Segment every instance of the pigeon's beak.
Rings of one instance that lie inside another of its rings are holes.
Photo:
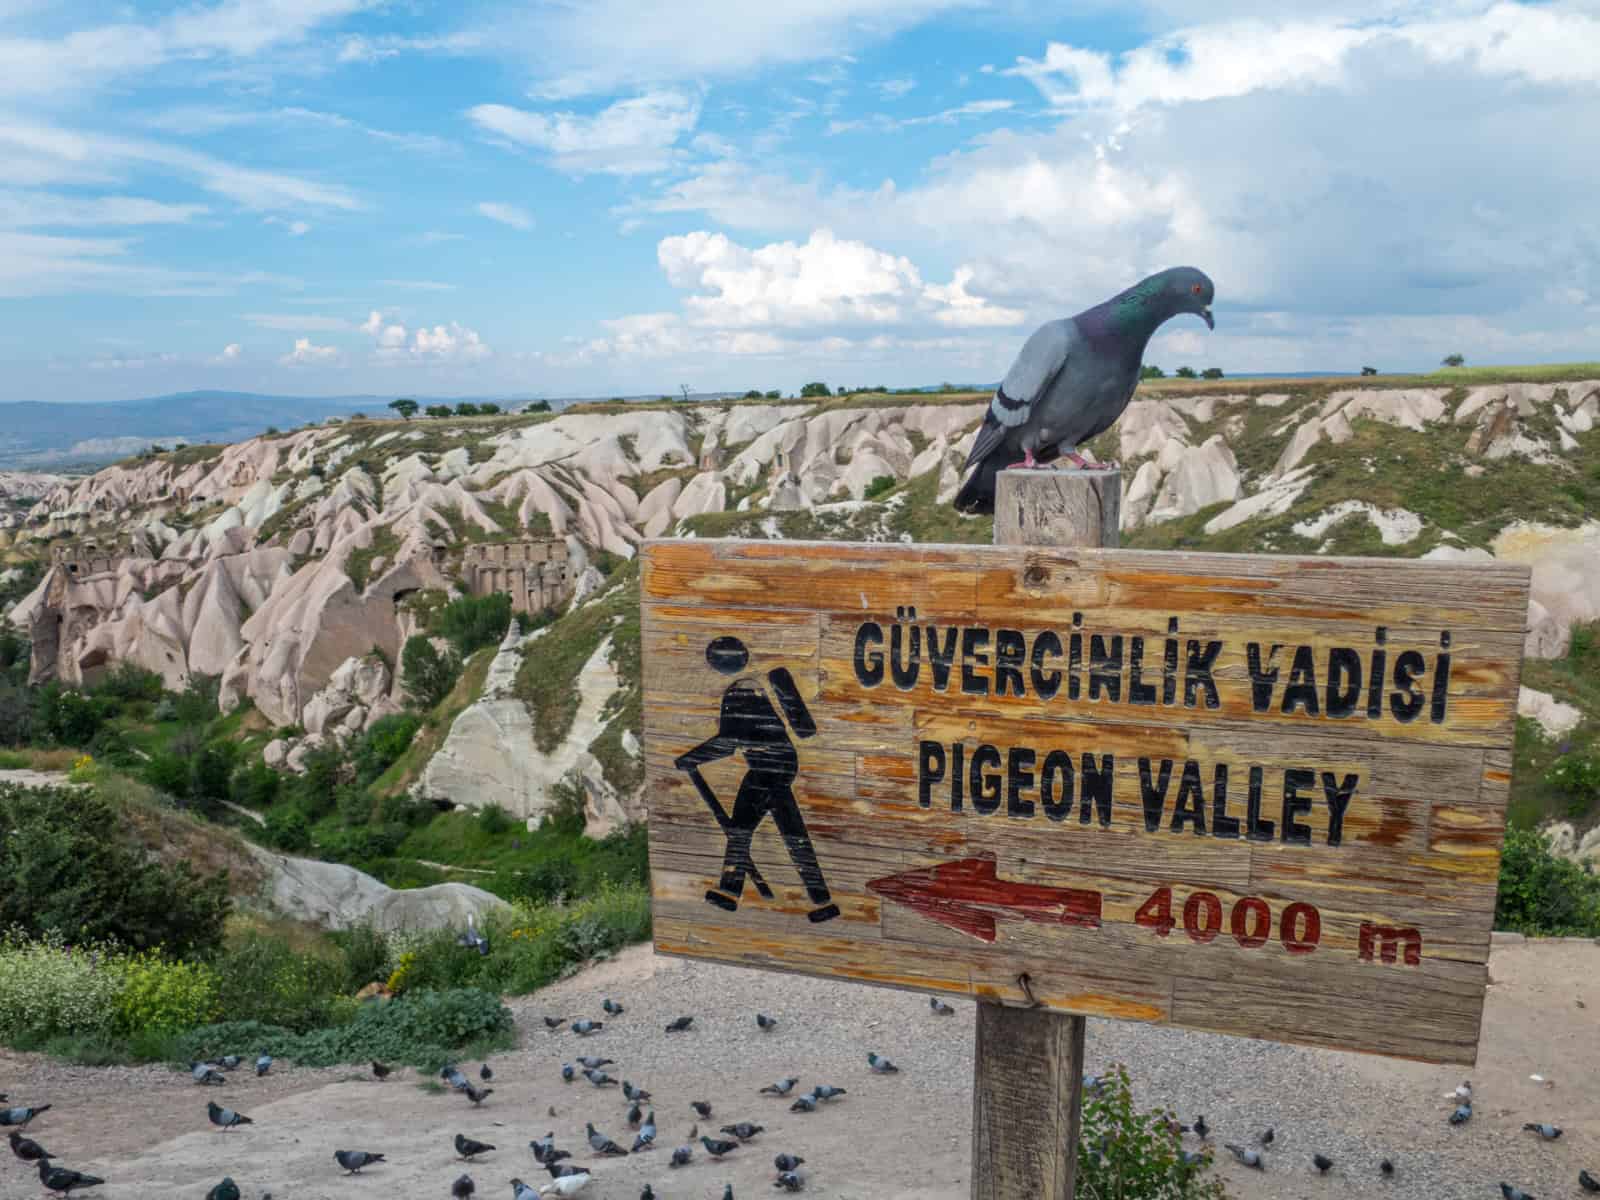
[[[1198,313],[1206,323],[1209,329],[1214,330],[1214,321],[1212,311],[1209,305],[1202,306]]]

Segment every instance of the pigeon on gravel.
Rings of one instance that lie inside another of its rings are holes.
[[[590,1070],[596,1070],[608,1065],[615,1065],[615,1061],[609,1058],[594,1056],[579,1056],[574,1060],[583,1067]]]
[[[577,1195],[591,1182],[592,1176],[587,1173],[579,1173],[554,1179],[539,1189],[538,1195],[542,1197],[569,1197]]]
[[[1448,1098],[1454,1098],[1460,1103],[1470,1104],[1472,1100],[1472,1086],[1470,1080],[1466,1080],[1453,1091]]]
[[[589,1174],[589,1167],[570,1163],[566,1164],[555,1162],[546,1162],[545,1168],[552,1178],[562,1178],[570,1176]]]
[[[13,1130],[9,1135],[9,1141],[10,1147],[15,1157],[24,1162],[36,1162],[53,1156],[38,1143],[28,1138],[18,1131]]]
[[[823,1101],[828,1101],[840,1096],[847,1094],[847,1089],[824,1084],[815,1086],[811,1094],[817,1099]]]
[[[580,1036],[586,1036],[599,1031],[603,1029],[604,1023],[587,1019],[581,1019],[571,1025],[571,1031]]]
[[[453,1182],[451,1190],[452,1200],[470,1200],[476,1190],[475,1184],[470,1175],[465,1173]]]
[[[741,1122],[721,1127],[720,1132],[733,1136],[741,1142],[746,1142],[752,1139],[764,1131],[764,1127],[750,1122]]]
[[[259,1077],[265,1076],[270,1070],[274,1061],[273,1057],[264,1051],[258,1057],[255,1064],[256,1075]]]
[[[808,1113],[816,1111],[818,1104],[817,1096],[813,1093],[797,1097],[790,1107],[790,1111]]]
[[[769,1032],[778,1026],[778,1021],[762,1013],[756,1013],[756,1021],[758,1028],[765,1032]]]
[[[218,1064],[226,1071],[232,1071],[237,1069],[241,1062],[241,1058],[237,1055],[230,1054],[222,1056]]]
[[[870,1067],[874,1072],[882,1074],[899,1073],[899,1068],[885,1057],[881,1056],[874,1052],[869,1052],[867,1058]]]
[[[782,1172],[777,1175],[773,1187],[792,1193],[800,1192],[804,1186],[803,1178],[797,1172]]]
[[[1325,1174],[1334,1164],[1333,1160],[1320,1153],[1315,1153],[1312,1158],[1313,1163],[1320,1174]]]
[[[798,1077],[789,1077],[759,1089],[760,1094],[768,1094],[782,1097],[788,1095],[798,1081]]]
[[[1502,1182],[1498,1184],[1504,1200],[1537,1200],[1533,1196],[1512,1185]]]
[[[620,1015],[625,1011],[623,1006],[619,1003],[614,1001],[608,997],[603,1001],[602,1008],[608,1014],[613,1016]]]
[[[795,1170],[806,1161],[804,1158],[786,1153],[779,1153],[774,1160],[774,1166],[778,1172],[791,1172]]]
[[[687,1031],[690,1027],[694,1019],[694,1016],[680,1016],[665,1026],[665,1031],[669,1033]]]
[[[231,1109],[219,1105],[211,1100],[208,1104],[208,1116],[210,1123],[225,1131],[243,1125],[253,1124],[252,1119]]]
[[[1536,1132],[1544,1140],[1551,1141],[1559,1139],[1563,1132],[1562,1128],[1548,1123],[1538,1123],[1530,1122],[1524,1124],[1523,1130]]]
[[[352,1174],[359,1173],[362,1169],[371,1165],[385,1161],[385,1155],[358,1150],[335,1150],[334,1156],[339,1165],[345,1170]]]
[[[1448,1119],[1450,1125],[1463,1125],[1472,1118],[1472,1107],[1470,1103],[1462,1103],[1454,1110]]]
[[[529,1145],[537,1162],[542,1165],[558,1161],[563,1158],[570,1158],[570,1152],[557,1149],[554,1143],[554,1133],[550,1130],[543,1139],[530,1140]]]
[[[954,1015],[955,1010],[952,1006],[944,1002],[937,997],[930,997],[929,1002],[930,1008],[933,1014],[939,1016],[947,1016]]]
[[[1578,1176],[1578,1183],[1583,1190],[1592,1193],[1600,1193],[1600,1180],[1593,1176],[1585,1169],[1580,1169]]]
[[[731,1183],[724,1186],[725,1188],[721,1200],[735,1200],[733,1188]]]
[[[1185,312],[1199,316],[1212,328],[1213,281],[1195,268],[1179,266],[1148,277],[1114,297],[1074,316],[1045,323],[1028,338],[992,399],[965,466],[976,467],[954,500],[958,511],[993,513],[997,472],[1021,458],[1024,467],[1051,462],[1061,452],[1078,468],[1093,467],[1075,449],[1112,426],[1125,410],[1137,387],[1144,350],[1152,334],[1166,321]]]
[[[226,1078],[209,1063],[196,1063],[191,1070],[191,1076],[196,1084],[205,1085],[221,1085],[226,1083]]]
[[[1200,1167],[1207,1163],[1209,1156],[1209,1151],[1187,1151],[1179,1149],[1179,1162],[1184,1166],[1192,1169]]]
[[[38,1161],[37,1166],[41,1184],[49,1191],[69,1195],[73,1190],[82,1189],[100,1185],[104,1183],[103,1179],[63,1167],[55,1166],[48,1157]]]
[[[468,1082],[463,1091],[475,1106],[479,1106],[494,1092],[494,1088],[478,1088]]]
[[[225,1177],[221,1181],[208,1191],[206,1195],[206,1200],[241,1200],[241,1191],[231,1177]]]
[[[24,1106],[17,1106],[4,1109],[0,1109],[0,1126],[20,1126],[25,1129],[32,1119],[50,1109],[51,1104],[30,1107]]]
[[[1386,1177],[1392,1177],[1395,1170],[1394,1165],[1390,1159],[1383,1159],[1379,1165],[1380,1173]]]
[[[451,1087],[458,1091],[465,1091],[470,1084],[464,1074],[453,1064],[447,1064],[440,1070],[440,1078]]]
[[[630,1149],[630,1153],[639,1153],[646,1150],[652,1149],[657,1132],[653,1109],[648,1115],[643,1124],[639,1127],[639,1131],[634,1143]]]
[[[648,1101],[651,1097],[651,1093],[641,1088],[637,1088],[628,1081],[624,1080],[622,1086],[624,1096],[631,1101]]]
[[[387,1078],[392,1073],[392,1068],[375,1060],[371,1064],[372,1072],[375,1078],[381,1081]]]
[[[1273,1142],[1275,1138],[1275,1132],[1274,1128],[1270,1127],[1258,1136],[1259,1143],[1263,1146],[1270,1146]]]
[[[487,1082],[493,1080],[493,1071],[486,1062],[481,1065],[479,1074],[482,1081]]]
[[[669,1167],[673,1168],[688,1165],[692,1159],[692,1146],[684,1145],[674,1149],[669,1162]]]
[[[458,1156],[469,1162],[476,1157],[497,1149],[494,1145],[483,1143],[467,1137],[461,1133],[457,1133],[454,1138],[454,1147]]]
[[[638,1130],[642,1120],[643,1112],[641,1107],[638,1103],[634,1103],[630,1108],[627,1114],[627,1123],[630,1129]]]
[[[1248,1167],[1259,1170],[1264,1170],[1264,1162],[1261,1154],[1257,1150],[1240,1146],[1236,1144],[1227,1143],[1224,1148],[1229,1150],[1240,1163]]]
[[[561,1074],[564,1082],[568,1083],[573,1082],[576,1074],[575,1069],[571,1063],[567,1063],[562,1065]]]
[[[513,1189],[513,1200],[536,1200],[541,1193],[518,1178],[514,1178],[509,1182]]]
[[[609,1076],[606,1072],[592,1069],[584,1072],[585,1077],[596,1087],[615,1086],[619,1085],[619,1081]]]
[[[713,1111],[712,1104],[708,1101],[698,1100],[690,1101],[690,1106],[698,1115],[701,1119],[707,1119],[711,1117]]]
[[[646,1183],[640,1193],[639,1200],[658,1200],[651,1184]]]
[[[1209,1128],[1206,1122],[1203,1114],[1199,1114],[1192,1126],[1182,1127],[1180,1132],[1187,1132],[1192,1131],[1202,1140],[1207,1140],[1209,1133]]]
[[[554,1017],[544,1016],[542,1019],[547,1029],[554,1030],[558,1029],[567,1022],[565,1017]]]
[[[738,1148],[740,1143],[736,1141],[713,1139],[708,1136],[702,1136],[699,1140],[713,1159],[718,1159]]]
[[[592,1123],[587,1123],[586,1127],[588,1143],[595,1153],[605,1156],[626,1156],[629,1152],[619,1145],[608,1136],[596,1130]]]

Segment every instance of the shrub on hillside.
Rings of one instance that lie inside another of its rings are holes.
[[[1591,747],[1585,750],[1575,750],[1559,756],[1544,773],[1544,781],[1568,799],[1568,816],[1577,819],[1585,818],[1600,799],[1600,748]]]
[[[281,785],[282,776],[259,759],[253,759],[234,774],[230,786],[230,797],[234,803],[256,809],[265,809],[270,807],[276,799]]]
[[[51,683],[35,692],[33,722],[35,734],[53,743],[75,747],[87,747],[117,704],[115,700],[108,697],[97,700],[80,692]]]
[[[1536,936],[1600,936],[1600,877],[1575,863],[1551,853],[1548,838],[1534,831],[1510,829],[1506,833],[1501,862],[1494,928]]]
[[[120,961],[121,987],[116,1000],[115,1030],[126,1037],[141,1032],[175,1033],[216,1020],[219,1015],[220,980],[216,971],[208,964],[171,960],[154,951],[147,951]]]
[[[310,822],[302,811],[291,804],[278,804],[267,814],[263,831],[263,840],[272,847],[285,853],[298,854],[310,850],[312,842]]]
[[[25,788],[0,784],[0,827],[10,834],[0,840],[0,927],[17,927],[35,936],[56,929],[83,941],[112,939],[134,949],[163,946],[176,957],[205,956],[221,944],[224,922],[230,908],[226,871],[202,877],[185,861],[169,867],[146,859],[143,852],[124,841],[121,815],[101,797],[77,789]]]
[[[449,640],[463,659],[484,646],[497,645],[505,636],[511,622],[511,596],[499,592],[481,596],[459,596],[436,613],[431,628],[432,632]]]
[[[335,999],[348,983],[343,961],[315,954],[302,954],[280,939],[253,932],[241,936],[215,960],[220,983],[218,998],[220,1010],[232,1020],[252,1020],[285,1027],[301,1032],[327,1024],[333,1015]]]
[[[863,494],[864,499],[873,500],[895,488],[897,482],[894,476],[886,474],[873,478],[865,488]]]
[[[313,821],[333,811],[337,803],[340,785],[347,782],[348,767],[343,750],[337,742],[330,741],[311,750],[304,756],[302,774],[286,783],[286,791],[307,817]]]
[[[451,691],[462,668],[460,658],[453,651],[441,653],[426,635],[418,634],[407,639],[402,651],[402,682],[408,694],[419,707],[429,710],[442,702]]]
[[[154,702],[160,700],[164,693],[163,681],[159,675],[130,661],[125,660],[118,663],[93,689],[94,694],[111,697],[123,703],[138,701]]]
[[[1095,1200],[1220,1200],[1227,1195],[1222,1179],[1205,1175],[1210,1162],[1192,1165],[1185,1163],[1173,1113],[1158,1108],[1143,1112],[1136,1110],[1126,1069],[1118,1064],[1102,1075],[1100,1086],[1084,1097],[1076,1184],[1077,1194]]]
[[[381,718],[371,726],[357,743],[352,755],[357,783],[363,787],[375,780],[409,749],[422,720],[416,713],[398,713]]]
[[[23,681],[9,682],[0,680],[0,746],[21,746],[32,742],[34,734],[34,697]]]
[[[51,1037],[108,1034],[114,1023],[121,981],[110,947],[86,943],[69,947],[57,933],[35,940],[25,931],[14,927],[0,939],[0,1042],[10,1045],[35,1044]]]

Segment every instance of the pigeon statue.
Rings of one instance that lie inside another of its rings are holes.
[[[782,1097],[788,1095],[798,1081],[798,1077],[789,1077],[759,1089],[760,1094],[768,1094]]]
[[[930,1009],[933,1014],[939,1016],[947,1016],[954,1015],[955,1009],[950,1005],[944,1002],[937,997],[930,997],[929,1000]]]
[[[778,1172],[793,1172],[806,1161],[804,1158],[786,1153],[779,1153],[774,1160],[774,1166]]]
[[[480,1155],[493,1151],[496,1147],[490,1144],[479,1142],[458,1132],[454,1138],[454,1147],[458,1156],[464,1160],[469,1161]]]
[[[225,1177],[206,1193],[206,1200],[241,1200],[241,1191],[231,1177]]]
[[[1536,1132],[1544,1140],[1551,1141],[1559,1139],[1563,1132],[1562,1128],[1548,1123],[1540,1123],[1530,1122],[1524,1124],[1523,1130]]]
[[[345,1170],[352,1174],[359,1173],[365,1167],[385,1161],[385,1155],[357,1150],[335,1150],[334,1156],[339,1165]]]
[[[476,1189],[475,1184],[469,1174],[464,1173],[453,1182],[451,1190],[452,1200],[469,1200],[475,1193]]]
[[[1239,1162],[1245,1166],[1259,1170],[1264,1170],[1264,1161],[1259,1151],[1231,1143],[1226,1143],[1224,1148],[1230,1151]]]
[[[0,1126],[20,1126],[25,1129],[31,1120],[51,1108],[50,1104],[31,1107],[21,1106],[0,1109]]]
[[[393,1069],[375,1060],[371,1064],[373,1074],[375,1078],[381,1081],[387,1078]]]
[[[18,1131],[13,1130],[9,1136],[10,1147],[15,1157],[24,1162],[36,1162],[53,1156],[38,1143],[28,1138]]]
[[[38,1160],[37,1166],[40,1180],[46,1190],[69,1196],[73,1190],[87,1188],[103,1184],[105,1180],[62,1167],[54,1166],[48,1157]]]
[[[253,1120],[231,1109],[219,1105],[211,1100],[208,1104],[208,1117],[211,1124],[220,1128],[225,1132],[238,1126],[252,1124]]]
[[[762,1013],[757,1013],[756,1018],[757,1027],[766,1033],[777,1027],[779,1021]]]
[[[1060,453],[1079,468],[1094,468],[1075,449],[1109,428],[1120,417],[1135,393],[1145,349],[1152,335],[1165,321],[1184,313],[1197,315],[1212,327],[1213,282],[1201,271],[1181,266],[1152,275],[1110,299],[1075,316],[1046,323],[1029,337],[992,399],[966,464],[976,468],[954,500],[959,512],[993,513],[997,472],[1010,464],[1031,468],[1054,460]]]

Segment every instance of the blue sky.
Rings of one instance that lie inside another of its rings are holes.
[[[1426,367],[1453,350],[1478,363],[1600,359],[1600,3],[1333,0],[1313,5],[1230,0],[1025,5],[1017,0],[683,0],[671,5],[625,0],[197,0],[127,3],[0,0],[0,399],[115,399],[197,387],[293,392],[604,394],[676,390],[995,379],[1037,322],[1081,309],[1162,266],[1197,264],[1217,281],[1217,332],[1175,321],[1154,342],[1149,360],[1243,371]]]

